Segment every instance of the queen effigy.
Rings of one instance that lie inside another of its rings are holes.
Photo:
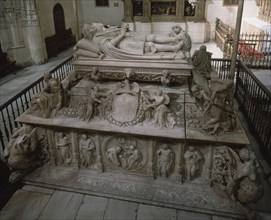
[[[24,179],[29,184],[43,184],[52,187],[64,187],[70,190],[78,190],[103,196],[122,197],[131,200],[157,204],[169,207],[186,207],[190,210],[238,217],[242,216],[253,217],[248,203],[258,201],[264,192],[260,176],[260,167],[254,154],[248,147],[249,141],[240,123],[233,107],[233,81],[226,79],[219,79],[211,64],[211,55],[204,44],[190,56],[191,42],[190,36],[177,25],[173,26],[168,36],[138,34],[129,30],[127,25],[120,27],[106,27],[100,23],[83,26],[83,38],[75,45],[75,51],[78,58],[74,63],[74,70],[68,77],[61,81],[52,77],[49,73],[45,74],[45,87],[43,91],[32,98],[31,105],[27,111],[17,118],[17,121],[31,127],[15,131],[5,154],[5,159],[13,171],[12,180],[20,178],[42,164],[36,162],[43,158],[44,165]],[[14,159],[23,165],[14,164]]]

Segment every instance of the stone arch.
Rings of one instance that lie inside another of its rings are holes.
[[[65,23],[65,17],[63,8],[61,4],[59,3],[58,3],[54,6],[53,11],[53,16],[54,20],[55,32],[56,34],[62,32],[66,30]]]

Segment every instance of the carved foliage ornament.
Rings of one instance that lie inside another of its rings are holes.
[[[232,149],[226,146],[222,146],[214,148],[213,165],[211,179],[211,183],[215,190],[220,196],[232,199],[232,200],[241,202],[243,204],[254,202],[259,200],[263,194],[263,187],[260,181],[259,174],[259,165],[253,152],[250,151],[246,148],[242,148],[238,153]]]

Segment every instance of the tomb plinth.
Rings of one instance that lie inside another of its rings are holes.
[[[146,83],[138,83],[129,81],[96,83],[88,78],[82,78],[67,94],[69,98],[69,105],[64,106],[59,110],[54,110],[46,118],[31,109],[20,116],[16,121],[38,128],[39,138],[45,140],[44,149],[49,159],[45,165],[26,177],[24,181],[28,184],[69,190],[91,194],[184,209],[209,213],[215,212],[232,217],[243,217],[243,212],[237,204],[231,200],[227,199],[222,200],[210,186],[210,182],[216,186],[216,174],[223,178],[222,171],[218,172],[217,158],[229,157],[236,163],[238,157],[234,159],[232,152],[237,152],[249,143],[249,142],[237,118],[237,126],[234,132],[221,130],[215,135],[211,135],[203,129],[199,118],[202,113],[195,99],[190,93],[187,86],[176,85],[168,87]],[[96,86],[95,97],[102,101],[95,104],[90,101],[91,91]],[[94,105],[92,115],[87,115],[88,110],[83,108],[90,103]],[[227,161],[228,165],[233,166],[232,161]]]
[[[259,200],[264,192],[259,176],[259,165],[254,154],[247,147],[249,141],[233,108],[233,81],[219,78],[211,65],[211,55],[203,45],[190,57],[190,51],[185,51],[184,42],[188,42],[190,38],[183,32],[184,38],[177,43],[178,47],[182,44],[182,53],[187,59],[175,59],[176,53],[169,53],[167,58],[173,55],[174,59],[161,60],[161,53],[157,61],[156,49],[176,49],[176,45],[151,45],[152,53],[132,56],[130,52],[119,50],[113,42],[124,38],[126,29],[121,29],[121,33],[109,41],[106,37],[98,42],[103,55],[92,41],[85,41],[81,51],[78,43],[77,53],[94,57],[91,58],[81,57],[74,63],[75,70],[61,82],[47,73],[44,77],[46,85],[43,91],[32,98],[30,108],[16,120],[26,125],[15,130],[5,151],[4,156],[11,170],[15,170],[9,178],[13,183],[43,162],[43,166],[24,178],[24,183],[59,189],[61,189],[158,205],[240,218],[252,215],[246,204]],[[118,57],[139,58],[143,59],[119,59]],[[115,28],[105,33],[120,31]],[[89,32],[94,26],[85,26]],[[95,26],[96,36],[100,36]],[[173,37],[165,38],[171,41]]]

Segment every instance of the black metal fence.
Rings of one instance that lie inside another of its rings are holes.
[[[240,37],[238,47],[238,59],[242,60],[248,67],[259,68],[271,68],[271,35],[267,33],[249,33],[241,34]],[[224,47],[224,58],[230,58],[232,54],[233,48],[233,41],[229,40]]]
[[[271,94],[264,86],[242,62],[238,61],[236,66],[237,68],[235,78],[235,96],[237,99],[241,110],[246,118],[254,135],[257,139],[262,151],[268,160],[271,156]],[[1,156],[5,146],[8,142],[14,128],[20,126],[22,126],[14,120],[29,107],[29,103],[33,95],[41,91],[44,86],[43,77],[33,83],[0,107],[1,116],[0,117],[1,122],[0,131],[0,142],[1,146],[0,151]],[[219,77],[226,79],[229,75],[231,61],[226,59],[212,59],[212,64],[217,72]],[[73,68],[72,62],[75,60],[71,57],[57,67],[50,71],[55,78],[59,78],[61,80],[69,74]]]
[[[235,96],[238,101],[240,108],[244,115],[246,119],[253,134],[259,143],[260,149],[266,159],[271,159],[271,93],[253,74],[249,68],[240,61],[239,69],[236,76],[236,89]]]
[[[240,34],[238,48],[238,59],[243,61],[248,67],[270,69],[271,67],[271,37],[270,33],[261,31],[257,33],[244,33]],[[218,18],[217,18],[216,22],[215,33],[215,41],[217,45],[223,53],[223,58],[230,59],[232,55],[233,51],[233,41],[235,32],[233,28],[228,25]]]
[[[12,134],[13,129],[22,125],[14,120],[27,109],[29,108],[29,104],[33,96],[41,91],[44,87],[43,77],[41,77],[19,93],[13,97],[8,101],[2,105],[0,107],[0,146],[1,144],[0,153],[0,157],[2,154],[4,149],[10,138]],[[72,64],[75,58],[74,57],[70,57],[62,63],[50,71],[53,77],[61,80],[65,78],[73,69],[73,65]]]

